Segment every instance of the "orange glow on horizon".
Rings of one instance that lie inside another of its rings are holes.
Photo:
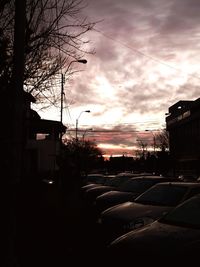
[[[124,146],[109,144],[98,144],[97,146],[101,149],[104,158],[110,158],[112,156],[114,157],[127,156],[135,157],[135,152],[137,149],[137,147],[135,146]]]

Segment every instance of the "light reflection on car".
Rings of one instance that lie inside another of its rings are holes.
[[[99,185],[96,187],[89,189],[85,191],[83,196],[84,198],[88,203],[88,204],[93,205],[94,202],[96,198],[97,197],[102,194],[109,191],[114,190],[118,190],[119,187],[128,180],[133,177],[138,175],[130,173],[122,173],[124,174],[119,174],[114,177],[115,178],[107,179],[106,181],[103,185]]]
[[[117,256],[128,259],[133,259],[133,252],[134,254],[134,260],[136,256],[140,261],[143,254],[149,259],[150,256],[154,260],[163,255],[163,259],[167,259],[177,257],[179,261],[181,260],[190,259],[190,265],[192,261],[196,261],[199,256],[200,238],[200,194],[198,194],[183,202],[166,214],[166,215],[150,224],[139,229],[133,230],[123,235],[112,241],[108,248],[110,252]]]
[[[94,204],[94,208],[99,215],[103,210],[104,210],[110,207],[124,202],[133,200],[145,191],[154,185],[160,182],[165,182],[172,181],[176,180],[173,178],[157,176],[153,176],[146,175],[148,176],[143,176],[132,178],[127,181],[121,185],[118,189],[119,190],[111,191],[107,192],[97,197]]]
[[[110,180],[116,176],[114,175],[102,175],[100,174],[96,176],[95,174],[93,175],[87,176],[90,177],[84,185],[82,185],[80,189],[81,191],[82,192],[83,192],[89,189],[97,186],[106,184],[107,181]]]
[[[108,240],[109,241],[133,229],[141,227],[154,221],[158,219],[168,212],[180,203],[196,194],[200,193],[200,184],[196,183],[172,182],[165,182],[163,183],[159,183],[155,185],[146,191],[138,197],[133,201],[126,202],[112,207],[102,212],[99,221],[98,221],[106,235]]]

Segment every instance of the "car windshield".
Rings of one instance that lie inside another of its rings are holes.
[[[141,193],[143,192],[155,184],[156,183],[152,180],[146,180],[139,178],[140,179],[135,178],[134,179],[130,179],[130,180],[124,183],[120,186],[120,190],[122,190],[120,191]]]
[[[163,206],[176,206],[181,200],[184,196],[187,191],[187,187],[186,186],[182,186],[169,184],[157,184],[143,193],[143,194],[136,198],[134,201],[138,203],[145,204]]]
[[[99,183],[104,183],[105,181],[105,177],[101,174],[89,174],[87,177],[87,182],[93,182],[98,184]]]
[[[116,176],[116,177],[109,179],[104,183],[104,185],[109,186],[113,186],[118,187],[129,179],[130,179],[129,177],[121,176]]]
[[[162,218],[158,220],[160,221],[158,222],[164,223],[181,226],[196,228],[200,229],[200,195],[199,195],[191,198],[184,202],[168,213]]]

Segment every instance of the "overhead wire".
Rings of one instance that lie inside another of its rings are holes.
[[[61,57],[61,49],[60,40],[58,36],[57,46],[58,44],[58,50],[60,63],[61,67],[60,71],[61,79],[60,83],[62,87],[62,84],[61,83],[63,82],[62,78],[63,74],[64,76],[61,62],[62,55]],[[67,105],[67,101],[64,91],[60,93],[63,93],[63,97],[64,96],[62,100],[61,98],[61,101],[64,100],[65,106],[65,108],[62,105],[61,108],[65,110],[65,109],[67,110],[67,114],[69,117],[71,121],[71,116],[68,104]],[[58,17],[58,0],[56,0],[56,17]],[[58,19],[57,21],[57,29],[59,32]],[[63,112],[62,109],[61,112]],[[59,34],[58,35],[59,37]],[[64,84],[63,85],[64,87]]]
[[[105,37],[113,41],[118,43],[123,46],[133,51],[138,54],[143,56],[149,59],[165,66],[172,69],[177,71],[180,72],[180,69],[179,69],[175,67],[152,56],[146,54],[142,52],[127,44],[123,43],[123,42],[108,35],[104,33],[98,29],[94,27],[93,30]],[[72,120],[69,107],[67,104],[66,106],[70,120]],[[200,79],[200,77],[192,74],[187,73],[187,75],[188,75],[195,78]],[[126,124],[128,123],[123,123]]]
[[[105,37],[113,41],[118,43],[123,46],[133,51],[138,54],[143,56],[153,61],[163,65],[167,67],[177,71],[179,72],[181,71],[183,73],[181,70],[175,67],[152,56],[146,54],[140,51],[129,45],[124,43],[121,41],[106,34],[98,29],[94,27],[93,30]],[[195,78],[200,79],[200,77],[196,75],[187,73],[184,73],[190,76]],[[70,114],[69,107],[67,105],[68,112],[70,116]],[[71,115],[70,118],[71,120]],[[126,124],[125,122],[124,124]],[[111,125],[110,123],[109,125]]]
[[[142,52],[127,44],[123,43],[123,42],[108,35],[104,33],[96,28],[94,28],[94,32],[95,31],[105,37],[113,41],[118,43],[123,46],[135,52],[136,53],[141,55],[153,61],[163,65],[167,67],[177,71],[180,72],[181,72],[182,76],[183,71],[165,62],[161,61],[161,60],[154,57],[146,54]],[[187,73],[184,73],[190,76],[195,78],[200,79],[200,77],[196,75]]]

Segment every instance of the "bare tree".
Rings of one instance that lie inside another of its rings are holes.
[[[147,151],[147,147],[148,145],[146,140],[139,139],[137,140],[139,148],[139,150],[138,148],[137,154],[141,157],[145,158]]]
[[[39,102],[46,106],[56,104],[60,97],[60,92],[58,89],[58,81],[60,84],[60,79],[59,72],[67,68],[72,60],[78,60],[88,53],[94,53],[94,50],[87,50],[86,45],[89,41],[84,39],[86,33],[94,28],[95,23],[88,22],[87,18],[81,18],[81,12],[86,6],[83,0],[27,0],[26,15],[25,55],[24,90],[33,94]],[[13,61],[13,47],[14,25],[14,0],[3,0],[0,6],[0,37],[7,44],[5,51],[7,57],[4,65],[0,63],[0,78],[7,81],[6,87],[9,88],[9,84],[11,80]],[[68,74],[71,74],[71,67]],[[1,69],[3,65],[3,72]]]
[[[165,130],[167,129],[164,129],[159,132],[160,133],[155,134],[156,146],[159,149],[164,152],[168,150],[169,148],[169,135],[168,131]]]

